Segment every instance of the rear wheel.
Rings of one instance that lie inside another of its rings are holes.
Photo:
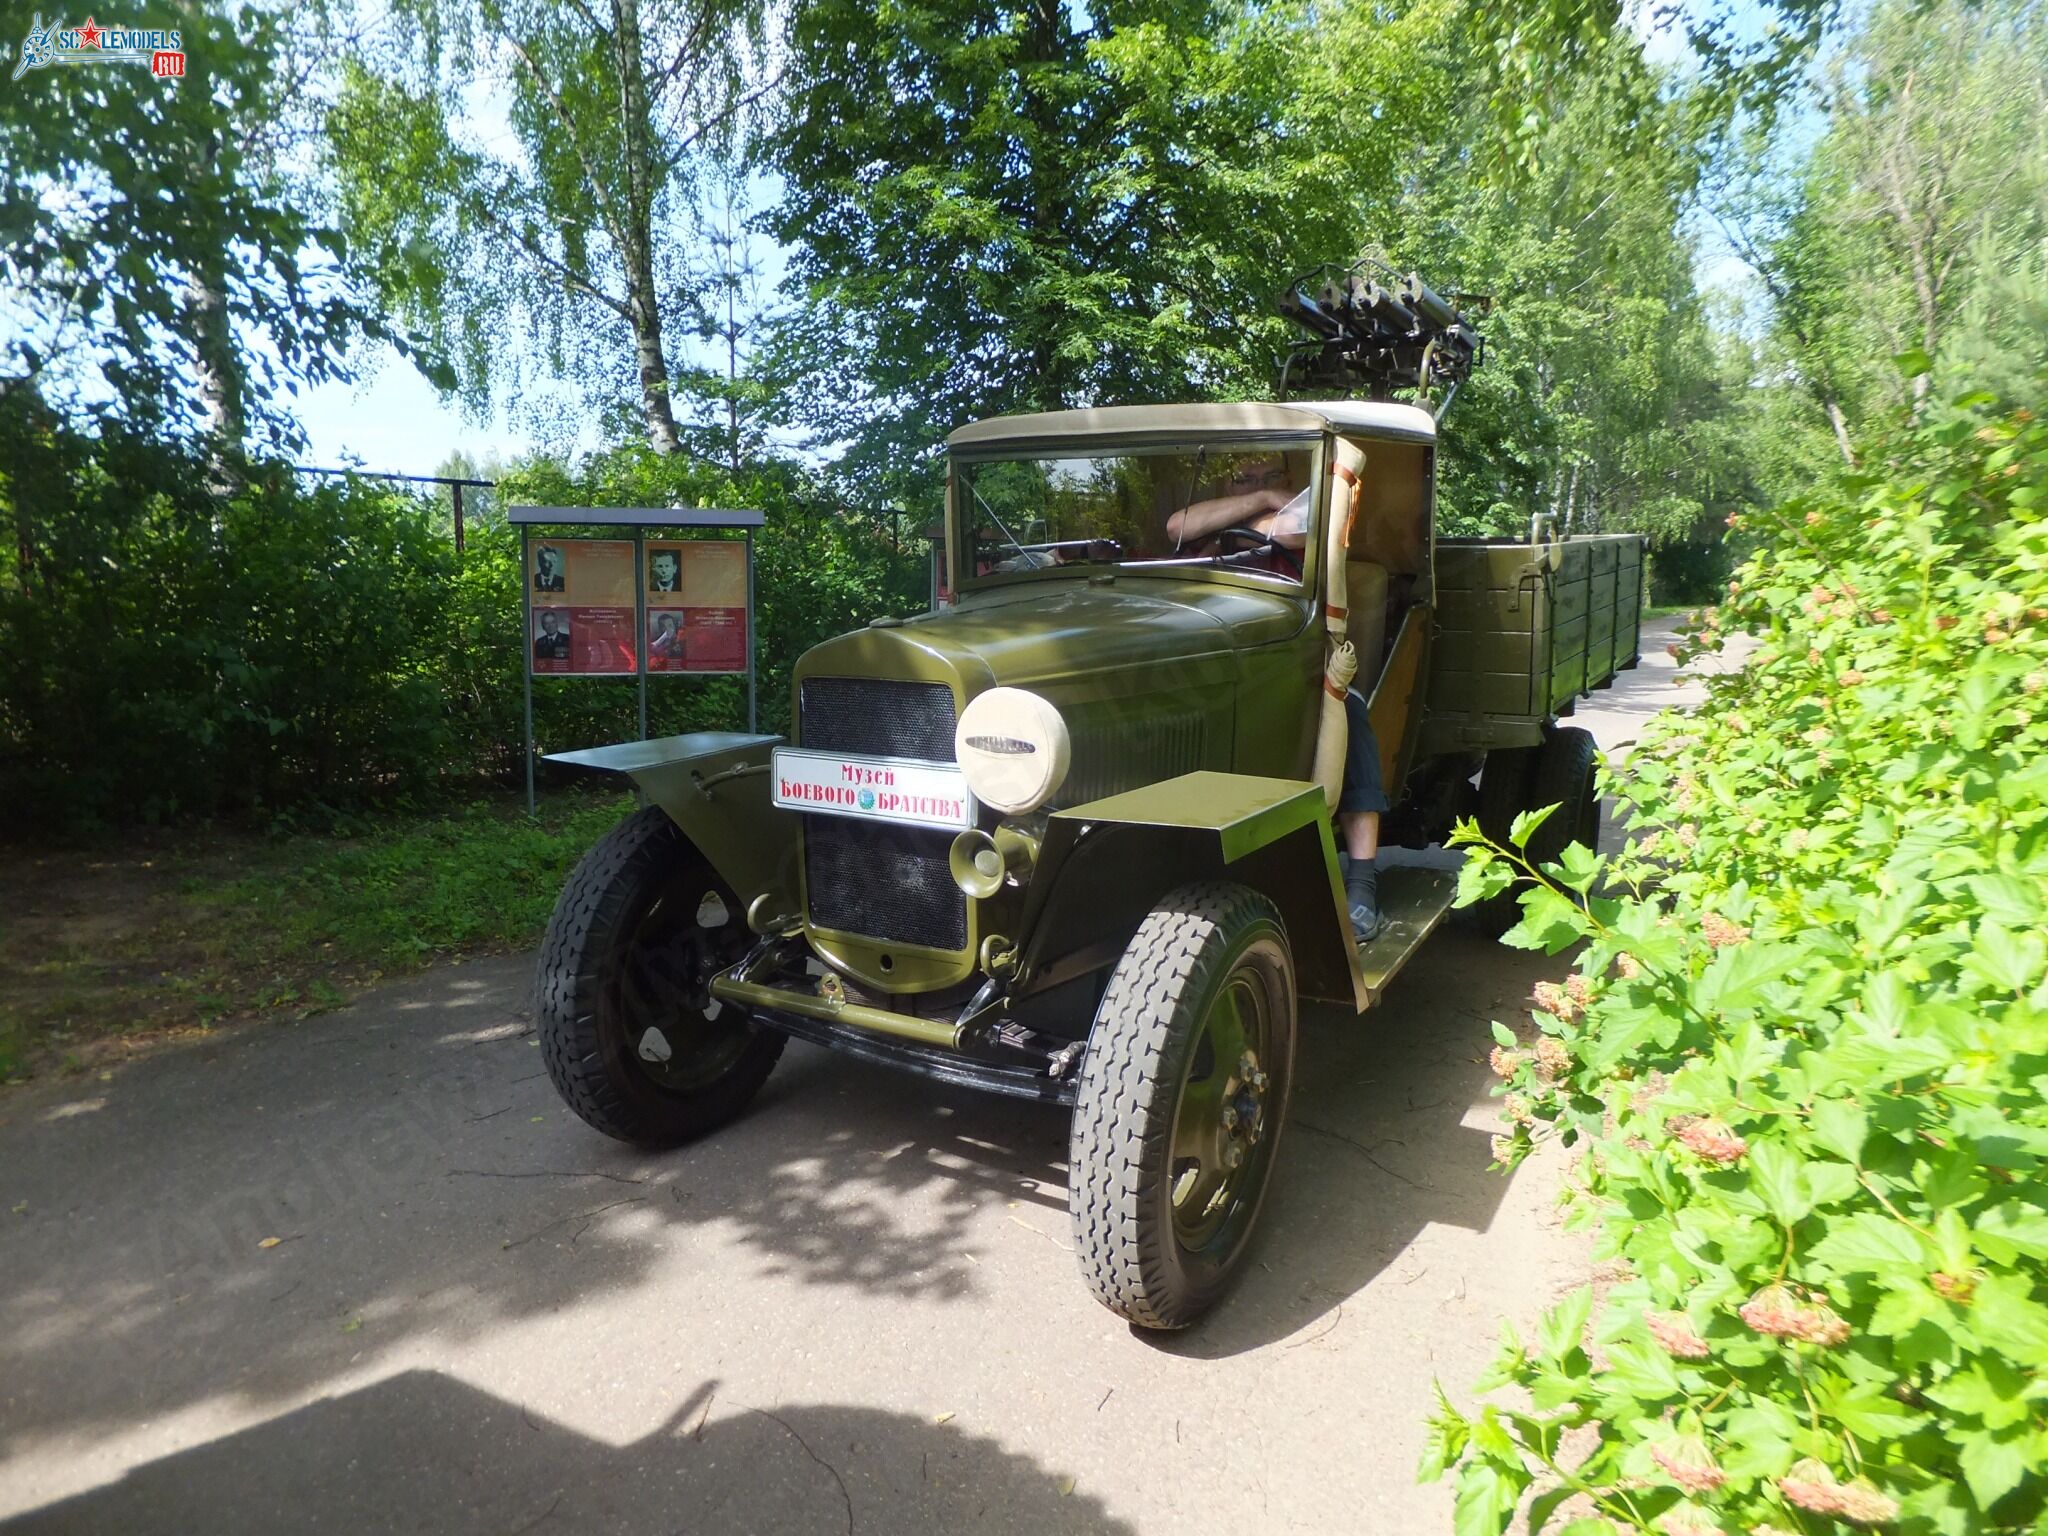
[[[1239,1273],[1269,1181],[1291,1087],[1296,1015],[1294,977],[1285,930],[1271,901],[1245,886],[1203,882],[1171,892],[1144,920],[1111,977],[1090,1034],[1070,1136],[1070,1199],[1073,1233],[1085,1280],[1105,1306],[1141,1327],[1169,1330],[1189,1325],[1220,1298]]]
[[[543,942],[536,981],[536,1019],[545,1065],[560,1095],[586,1123],[616,1139],[644,1146],[670,1146],[708,1132],[736,1115],[756,1093],[782,1052],[783,1037],[749,1025],[742,1011],[710,996],[710,978],[744,956],[747,930],[735,895],[663,811],[649,806],[629,817],[592,848],[566,882]]]

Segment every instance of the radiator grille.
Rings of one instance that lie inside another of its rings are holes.
[[[801,745],[817,750],[899,757],[949,763],[955,762],[954,741],[955,715],[951,691],[944,683],[922,683],[850,678],[808,678],[800,686]]]
[[[964,949],[967,941],[966,899],[951,878],[947,853],[954,834],[943,830],[901,827],[850,818],[811,815],[805,818],[806,874],[811,923],[817,926],[894,942],[948,950]]]
[[[961,950],[967,944],[967,900],[952,880],[947,859],[953,832],[813,814],[803,816],[807,900],[812,925],[888,941],[946,950]],[[943,684],[848,678],[809,678],[800,684],[799,744],[815,750],[953,762],[954,703],[950,689]]]

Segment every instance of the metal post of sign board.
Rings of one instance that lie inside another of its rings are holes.
[[[635,633],[634,644],[638,698],[638,730],[641,741],[648,738],[648,713],[646,636],[648,625],[645,578],[644,528],[635,526],[634,534]]]
[[[746,572],[747,636],[746,659],[749,734],[758,732],[757,718],[756,633],[754,550],[754,531],[749,527],[745,533],[746,555]]]
[[[537,812],[534,757],[532,642],[530,528],[522,524],[520,573],[522,625],[521,648],[524,658],[524,757],[527,807],[530,818]]]
[[[567,507],[511,506],[505,510],[506,521],[521,528],[521,572],[524,667],[524,728],[525,774],[529,815],[537,812],[533,686],[531,532],[534,527],[633,527],[634,643],[639,735],[645,739],[649,730],[645,530],[696,528],[743,532],[746,563],[746,661],[748,730],[758,729],[757,627],[754,531],[765,525],[765,514],[752,509]]]

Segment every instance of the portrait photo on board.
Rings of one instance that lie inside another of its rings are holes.
[[[544,608],[536,610],[533,644],[533,655],[536,660],[568,660],[571,654],[571,627],[568,611],[560,609]]]

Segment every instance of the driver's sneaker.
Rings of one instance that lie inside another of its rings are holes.
[[[1377,900],[1377,868],[1373,860],[1347,860],[1344,876],[1348,912],[1357,943],[1362,945],[1377,937],[1384,927],[1384,919]]]

